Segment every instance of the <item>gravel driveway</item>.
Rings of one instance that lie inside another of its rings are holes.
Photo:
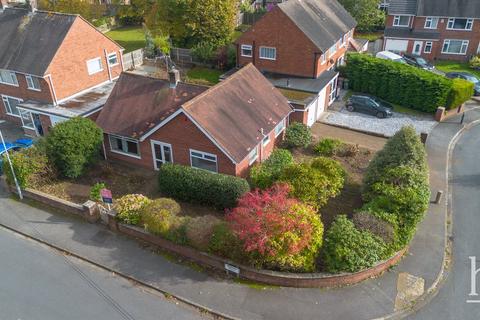
[[[436,122],[433,117],[429,117],[413,116],[395,112],[391,118],[381,119],[368,115],[356,112],[350,112],[345,109],[345,107],[341,107],[338,111],[326,111],[321,122],[328,124],[337,125],[353,129],[380,134],[384,135],[388,137],[392,136],[403,127],[409,125],[413,126],[419,134],[423,132],[428,133],[432,130]]]

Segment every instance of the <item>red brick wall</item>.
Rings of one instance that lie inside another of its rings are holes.
[[[121,71],[119,47],[113,42],[81,18],[77,18],[70,29],[46,73],[51,73],[54,88],[58,100],[62,99],[109,80],[107,62],[104,49],[109,53],[116,52],[119,64],[111,68],[113,78],[118,77]],[[88,74],[87,65],[87,61],[99,57],[101,58],[103,71],[90,75]]]

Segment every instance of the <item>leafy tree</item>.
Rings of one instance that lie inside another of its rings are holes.
[[[356,20],[358,24],[356,29],[363,32],[372,31],[384,25],[385,21],[385,13],[378,8],[379,0],[338,0],[344,7]]]
[[[309,146],[312,141],[312,134],[310,128],[304,124],[296,122],[287,127],[285,135],[285,144],[287,148],[297,148],[301,147],[305,148]]]
[[[294,160],[293,156],[289,150],[283,149],[275,149],[267,160],[262,163],[257,165],[252,168],[250,172],[250,177],[251,183],[255,188],[265,189],[271,187],[278,179],[285,168],[290,165],[293,164]]]
[[[87,1],[77,0],[39,0],[39,8],[43,10],[74,14],[79,14],[84,18],[90,21],[94,20],[102,17],[104,13],[104,9],[99,5],[93,4]]]
[[[54,164],[61,174],[69,178],[76,178],[80,176],[88,166],[97,159],[103,140],[103,132],[94,122],[89,119],[80,117],[76,117],[64,122],[58,124],[52,128],[46,139],[46,151],[48,159]]]
[[[286,185],[276,185],[270,189],[263,191],[256,190],[246,194],[239,200],[239,205],[226,216],[233,233],[242,241],[245,252],[249,253],[253,263],[258,266],[284,270],[309,272],[315,270],[315,259],[318,251],[322,244],[323,226],[319,216],[313,208],[287,196],[290,188]]]
[[[18,183],[22,189],[29,187],[31,183],[30,179],[34,174],[39,173],[47,169],[48,163],[48,159],[43,151],[35,145],[27,149],[24,149],[18,152],[9,153],[12,164]],[[3,171],[6,175],[7,183],[11,185],[15,184],[9,162],[7,160],[6,155],[3,155]]]

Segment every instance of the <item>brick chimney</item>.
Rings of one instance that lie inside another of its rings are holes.
[[[7,0],[0,0],[0,11],[3,9],[8,7],[8,5]]]

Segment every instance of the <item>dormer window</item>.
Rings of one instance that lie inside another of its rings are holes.
[[[393,26],[404,27],[409,27],[410,25],[410,16],[403,15],[399,16],[401,15],[397,16],[394,16]]]

